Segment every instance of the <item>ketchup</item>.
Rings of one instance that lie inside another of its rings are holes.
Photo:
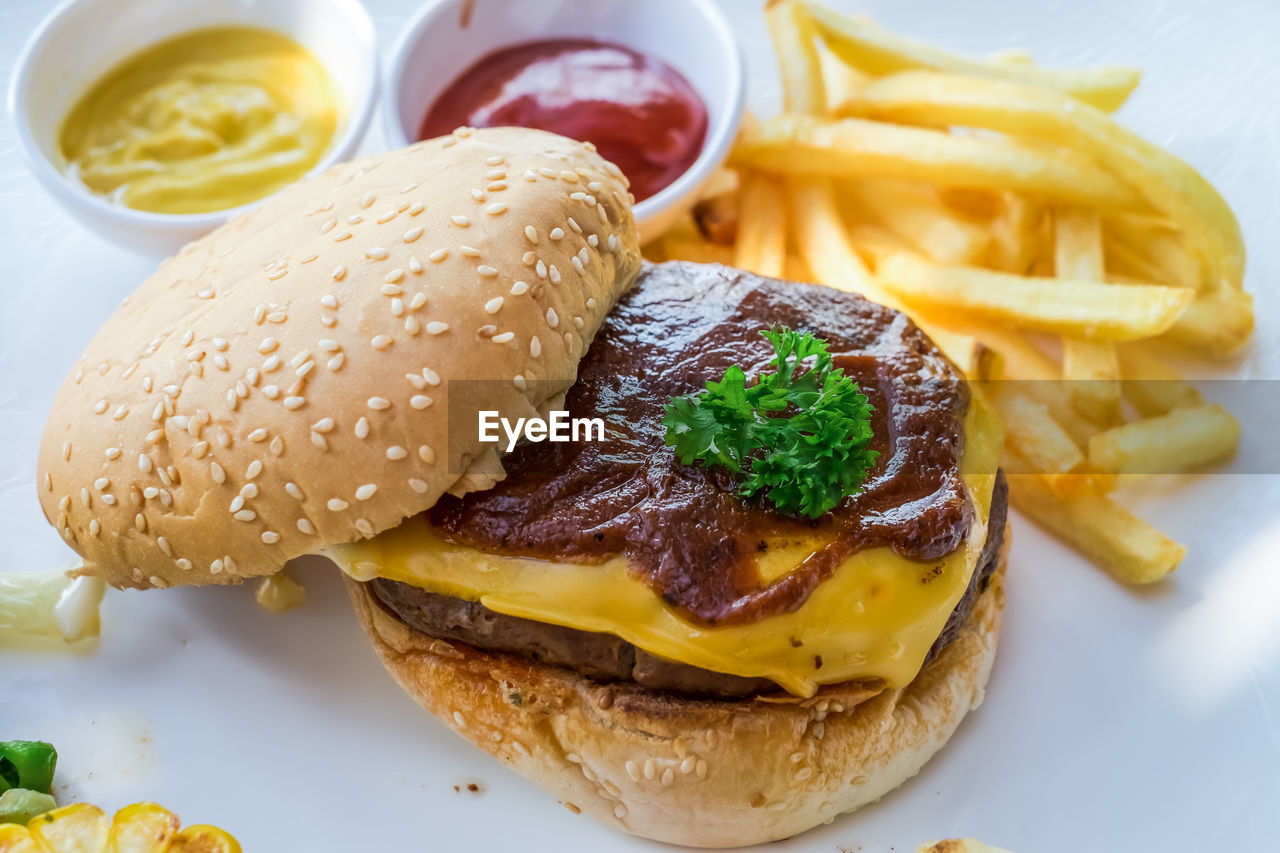
[[[623,46],[586,39],[558,39],[532,42],[501,49],[484,57],[449,84],[425,115],[418,135],[423,139],[446,135],[458,127],[520,126],[550,131],[596,145],[601,155],[616,164],[630,181],[637,202],[654,195],[684,173],[698,157],[707,131],[706,107],[688,82],[675,69]]]

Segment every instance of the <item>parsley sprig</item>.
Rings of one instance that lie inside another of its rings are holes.
[[[816,518],[835,508],[844,498],[857,493],[879,454],[868,447],[872,436],[870,416],[873,409],[854,381],[834,366],[825,341],[809,333],[777,328],[760,332],[774,347],[773,369],[748,386],[745,371],[737,364],[728,368],[720,381],[708,381],[704,391],[671,399],[664,413],[665,440],[681,463],[725,467],[737,477],[744,498],[761,494],[782,513]],[[813,367],[803,368],[804,360],[813,357]]]

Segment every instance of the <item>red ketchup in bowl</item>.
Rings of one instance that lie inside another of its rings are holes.
[[[483,57],[449,84],[428,110],[419,130],[419,139],[442,136],[463,125],[475,127],[514,126],[541,129],[595,144],[602,156],[616,164],[631,181],[631,191],[639,202],[657,193],[682,175],[697,159],[706,136],[708,120],[705,105],[684,77],[670,66],[620,45],[585,39],[560,39],[532,42],[504,48]]]

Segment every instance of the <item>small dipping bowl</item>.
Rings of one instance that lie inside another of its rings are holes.
[[[707,132],[698,158],[678,179],[633,208],[642,240],[654,239],[691,208],[701,189],[728,155],[743,115],[745,79],[742,57],[727,21],[709,0],[441,0],[428,0],[407,23],[392,51],[382,97],[385,131],[390,147],[402,147],[418,140],[417,132],[430,107],[458,75],[495,50],[538,40],[583,38],[619,44],[669,65],[685,78],[705,104],[708,121]]]
[[[22,154],[38,181],[77,219],[112,242],[149,254],[166,255],[265,199],[225,210],[194,214],[168,214],[131,209],[97,195],[64,171],[57,143],[61,125],[80,97],[116,64],[143,49],[184,32],[220,26],[248,26],[275,31],[300,43],[327,69],[343,99],[341,124],[311,175],[351,156],[365,132],[377,99],[378,73],[375,28],[360,0],[187,0],[172,3],[153,0],[68,0],[45,18],[20,54],[9,88],[8,107]]]

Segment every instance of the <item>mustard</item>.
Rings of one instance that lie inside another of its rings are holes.
[[[260,199],[305,175],[320,159],[334,137],[340,121],[340,96],[325,67],[301,45],[280,33],[245,27],[197,29],[146,48],[113,67],[83,95],[62,124],[58,142],[67,169],[92,191],[133,209],[170,214],[202,213],[227,209]]]

